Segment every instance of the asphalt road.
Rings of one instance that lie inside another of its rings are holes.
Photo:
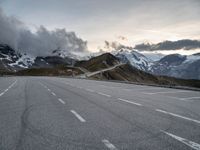
[[[0,150],[96,150],[94,149],[107,150],[189,150],[191,149],[200,150],[200,92],[156,87],[146,86],[109,82],[64,78],[43,77],[0,77]]]

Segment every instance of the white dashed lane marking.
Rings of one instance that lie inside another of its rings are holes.
[[[162,132],[173,138],[182,143],[188,146],[193,149],[198,150],[200,150],[200,144],[196,143],[192,141],[190,141],[186,139],[172,134],[164,131],[160,131]]]
[[[89,92],[94,92],[94,90],[88,89],[85,90]]]
[[[198,120],[192,119],[188,117],[183,116],[173,113],[162,110],[158,109],[155,110],[158,112],[159,112],[169,115],[180,118],[190,121],[200,124],[200,121]]]
[[[109,95],[104,93],[98,92],[99,95],[102,95],[108,97],[112,97]]]
[[[119,98],[117,99],[120,101],[121,101],[132,104],[139,106],[142,106],[142,104],[130,101],[125,99]]]
[[[63,100],[59,98],[58,100],[63,104],[65,104],[65,100],[64,102]]]
[[[190,101],[188,100],[176,97],[170,96],[166,96],[168,97],[176,100],[182,101],[185,102],[183,101],[188,102]]]
[[[47,89],[53,96],[57,96],[56,95],[53,91],[52,93],[51,91],[49,88],[47,88],[48,87],[43,84],[40,84]],[[62,104],[66,104],[67,103],[60,98],[58,98],[58,101],[62,103]]]
[[[57,95],[53,92],[50,93],[54,96],[55,96]]]
[[[106,147],[110,150],[117,150],[117,149],[112,143],[111,144],[108,140],[104,139],[102,141]]]
[[[85,122],[87,121],[76,112],[77,111],[71,110],[71,113],[74,114],[77,119],[81,122]]]

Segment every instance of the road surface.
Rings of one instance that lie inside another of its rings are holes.
[[[0,77],[0,150],[191,150],[200,150],[200,92],[156,87],[146,86],[109,82],[64,78],[47,77]]]

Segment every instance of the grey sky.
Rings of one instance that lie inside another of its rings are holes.
[[[67,31],[74,31],[82,38],[88,41],[88,45],[90,49],[95,50],[98,46],[102,47],[105,40],[112,41],[116,41],[132,46],[141,42],[159,42],[165,40],[194,39],[200,39],[200,0],[1,0],[0,5],[6,14],[15,16],[21,20],[33,30],[43,24],[47,29],[62,28],[66,28]],[[127,37],[125,39],[119,38],[121,36]]]

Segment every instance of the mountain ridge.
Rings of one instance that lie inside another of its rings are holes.
[[[169,76],[178,78],[191,79],[200,79],[200,57],[199,53],[188,56],[177,54],[166,55],[159,60],[155,61],[147,57],[143,54],[134,49],[123,48],[119,50],[113,51],[109,53],[103,53],[103,52],[91,55],[84,55],[83,60],[79,60],[74,58],[81,58],[73,55],[66,56],[61,54],[62,51],[55,51],[53,53],[51,56],[40,56],[34,57],[27,54],[21,54],[13,49],[7,45],[0,44],[0,72],[15,72],[26,69],[39,68],[54,68],[61,65],[78,67],[82,67],[82,69],[86,68],[90,71],[97,71],[104,68],[115,65],[120,62],[128,64],[142,71],[152,74],[156,75]],[[103,58],[99,58],[97,63],[95,58],[100,56]],[[111,63],[113,59],[116,62]],[[56,55],[57,52],[60,54],[58,55]]]

